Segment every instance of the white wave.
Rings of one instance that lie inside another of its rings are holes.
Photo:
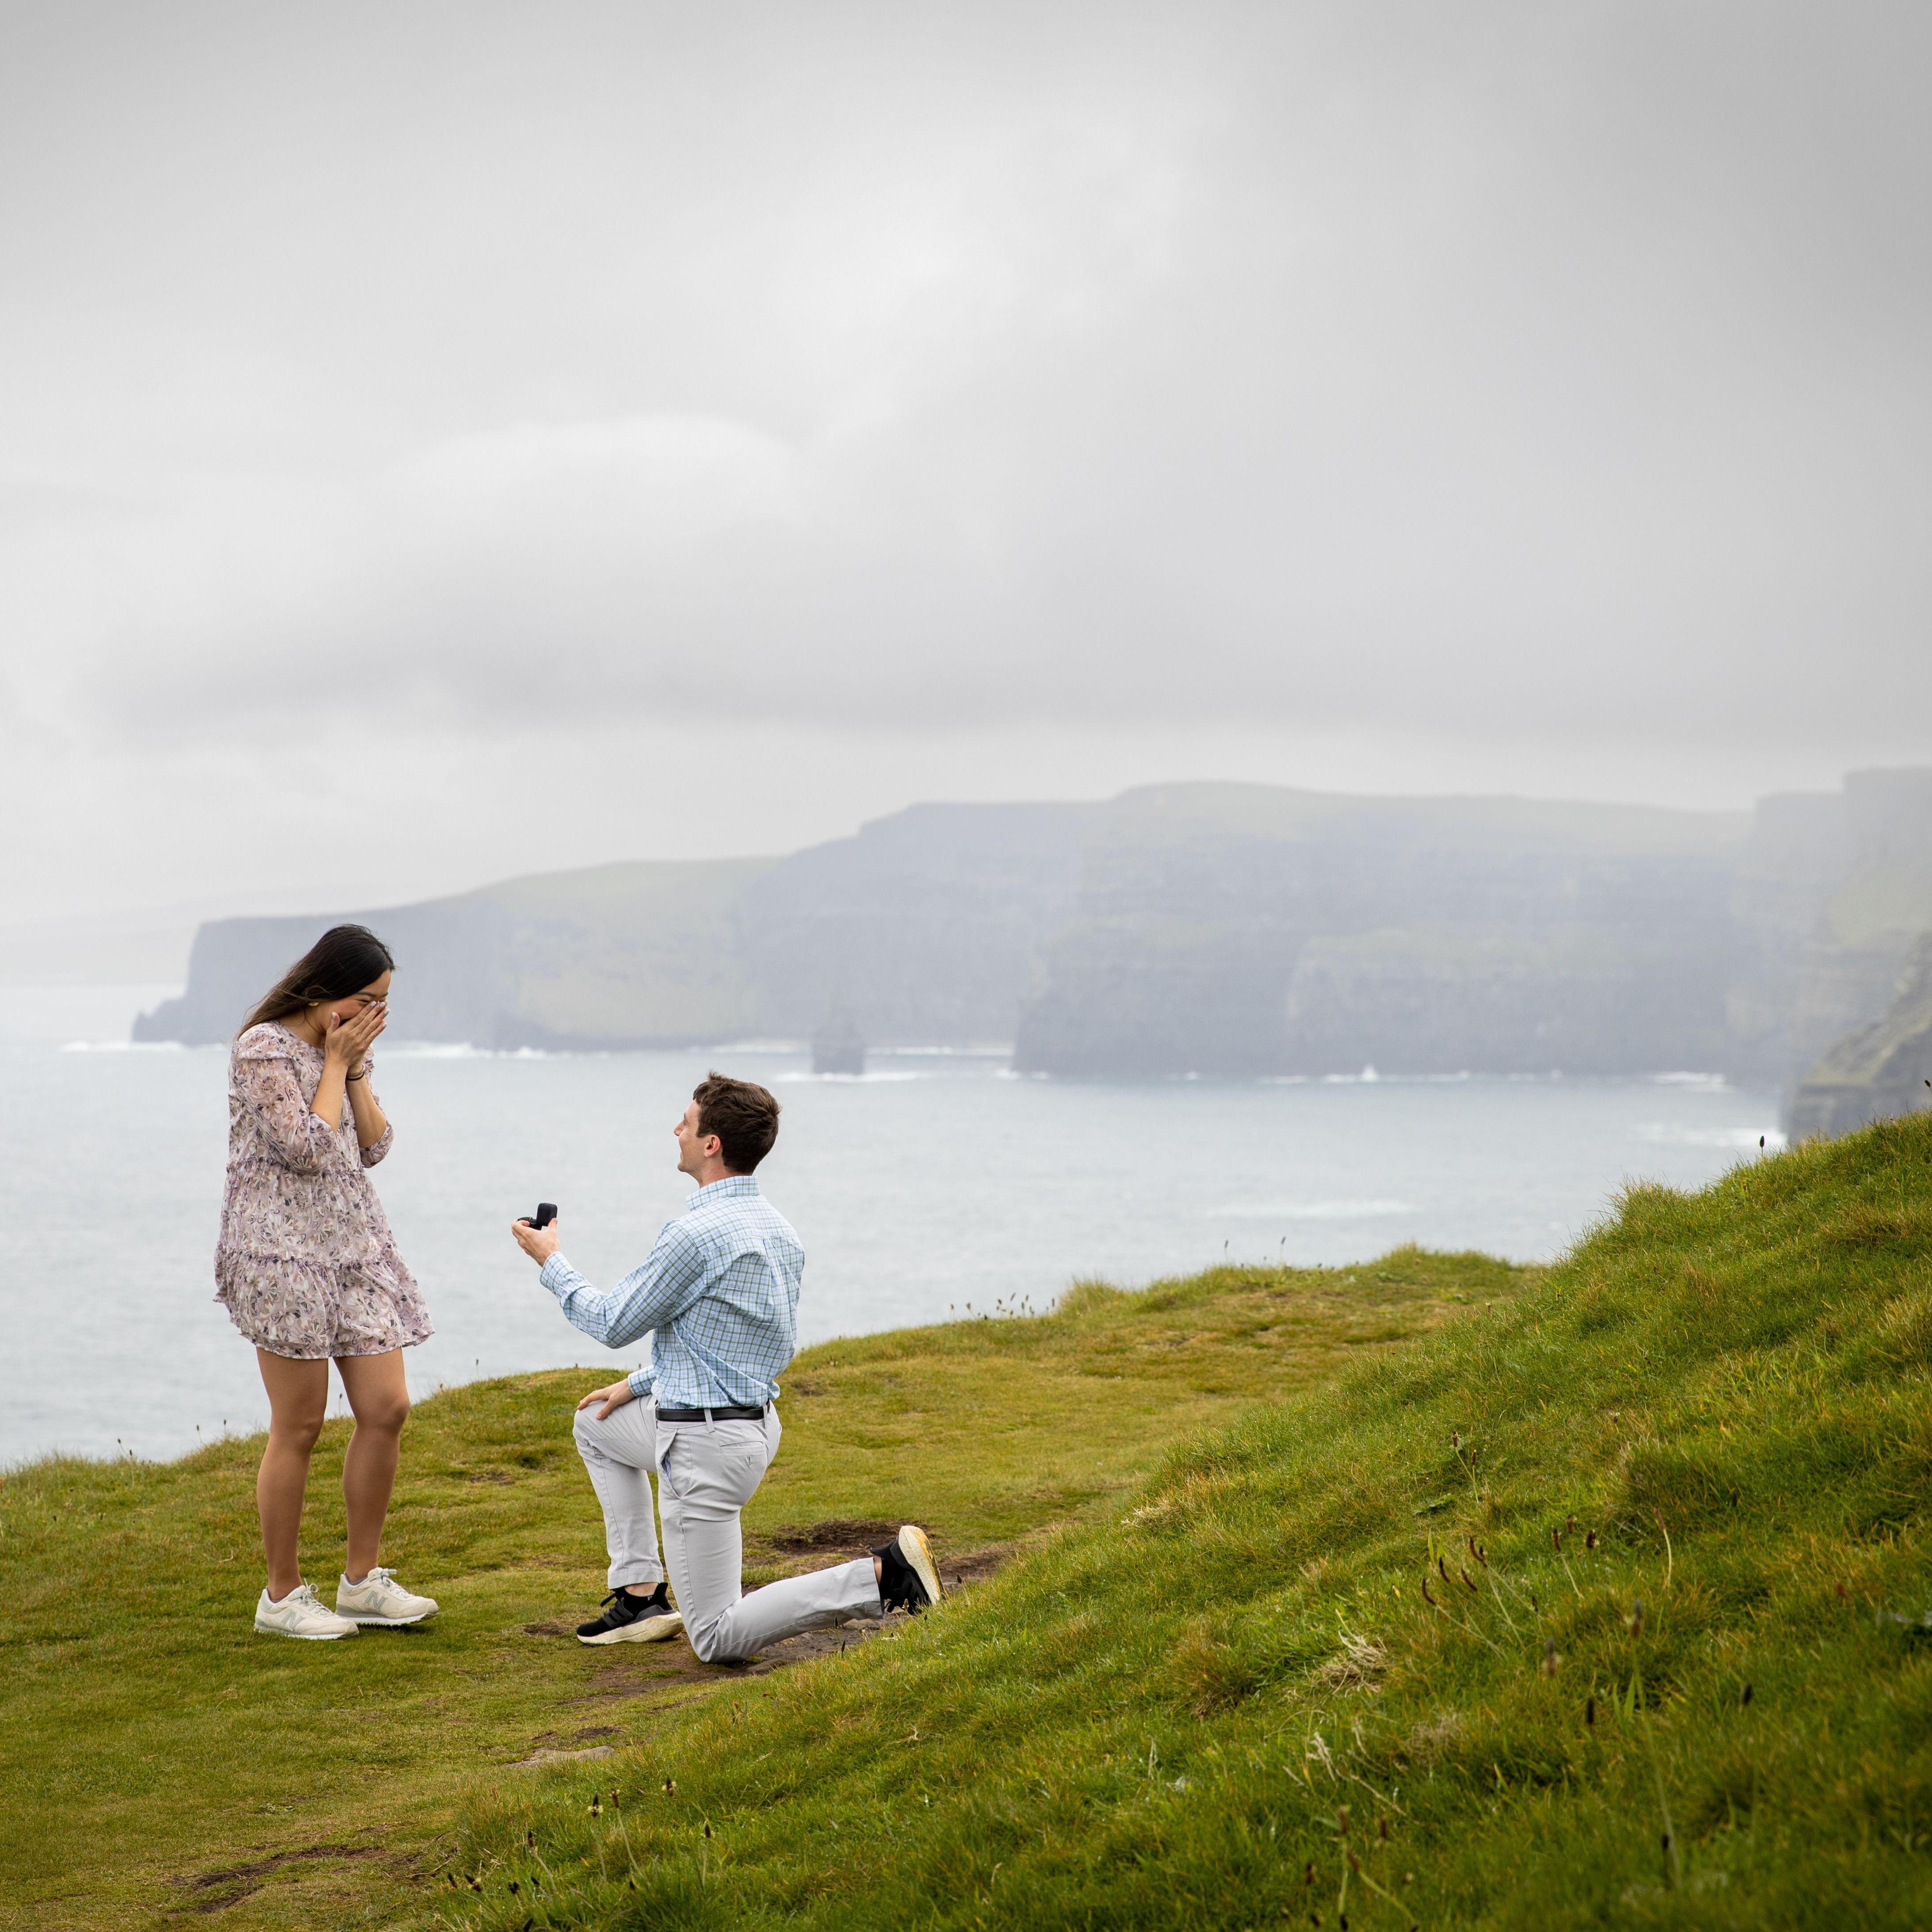
[[[526,1046],[513,1048],[485,1048],[469,1042],[448,1042],[405,1040],[388,1045],[379,1045],[376,1051],[378,1059],[388,1058],[452,1060],[541,1060],[600,1056],[578,1054],[561,1050],[542,1049]]]
[[[1749,1127],[1704,1128],[1670,1123],[1646,1123],[1635,1128],[1636,1138],[1649,1144],[1721,1149],[1755,1150],[1761,1140],[1766,1151],[1780,1150],[1787,1144],[1786,1137],[1777,1130]]]
[[[859,1075],[838,1073],[817,1073],[805,1071],[788,1072],[775,1076],[779,1083],[855,1084],[903,1083],[932,1077],[920,1071],[896,1070],[870,1070]]]
[[[1350,1221],[1406,1216],[1418,1211],[1411,1204],[1389,1198],[1318,1202],[1229,1204],[1211,1210],[1210,1218],[1232,1218],[1294,1221]]]
[[[117,1053],[179,1052],[190,1050],[182,1042],[174,1041],[136,1042],[123,1039],[99,1041],[76,1040],[65,1042],[59,1050],[68,1053]]]
[[[915,1058],[1010,1060],[1013,1049],[1010,1046],[982,1045],[963,1046],[935,1046],[882,1048],[876,1050],[881,1054],[896,1058]]]
[[[1729,1090],[1729,1083],[1723,1075],[1714,1072],[1682,1070],[1660,1072],[1650,1076],[1651,1084],[1719,1091]]]

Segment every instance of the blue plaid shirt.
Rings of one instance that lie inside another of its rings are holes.
[[[789,1223],[764,1201],[753,1175],[729,1175],[694,1192],[681,1218],[666,1223],[649,1258],[604,1296],[574,1270],[560,1250],[544,1264],[540,1278],[574,1327],[613,1348],[652,1331],[652,1362],[628,1378],[634,1394],[655,1394],[661,1407],[694,1408],[763,1405],[778,1397],[777,1376],[795,1354],[796,1309],[804,1259],[802,1245]]]

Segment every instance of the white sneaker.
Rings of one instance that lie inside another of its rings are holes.
[[[358,1635],[356,1623],[331,1611],[320,1602],[312,1587],[304,1582],[278,1602],[271,1598],[267,1588],[263,1588],[255,1612],[255,1631],[309,1640],[327,1640]]]
[[[391,1569],[373,1567],[362,1583],[352,1584],[344,1576],[340,1581],[336,1602],[336,1615],[358,1625],[400,1626],[416,1624],[437,1615],[439,1606],[436,1600],[410,1592],[397,1582]]]

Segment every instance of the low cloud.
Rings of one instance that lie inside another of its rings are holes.
[[[626,8],[340,10],[314,23],[218,5],[176,34],[146,8],[115,9],[116,55],[50,6],[0,49],[0,124],[12,163],[1,202],[1,669],[14,726],[86,782],[87,761],[270,742],[334,758],[374,718],[391,743],[485,739],[535,704],[552,730],[661,731],[687,720],[895,738],[1276,732],[1287,742],[1462,744],[1472,784],[1532,782],[1538,744],[1658,746],[1774,764],[1896,753],[1932,696],[1928,515],[1932,135],[1915,91],[1932,28],[1910,8],[1563,10],[1357,8]]]

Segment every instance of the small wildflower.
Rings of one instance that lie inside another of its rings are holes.
[[[602,1808],[600,1796],[594,1792],[589,1808],[590,1814],[593,1818],[601,1816]]]
[[[1564,1527],[1565,1533],[1574,1533],[1576,1521],[1574,1513],[1567,1516]]]
[[[1546,1639],[1545,1653],[1541,1667],[1543,1675],[1552,1678],[1556,1673],[1561,1661],[1561,1656],[1557,1649],[1554,1639]]]
[[[674,1794],[674,1778],[668,1775],[664,1781],[664,1787],[665,1792],[668,1795]]]
[[[1640,1600],[1634,1600],[1628,1622],[1628,1631],[1633,1638],[1640,1637],[1643,1628],[1643,1610]]]
[[[1587,1550],[1594,1551],[1598,1547],[1598,1540],[1597,1532],[1593,1529],[1586,1533],[1586,1547]]]
[[[1560,1554],[1562,1549],[1562,1533],[1552,1526],[1550,1534],[1553,1547],[1557,1552]]]
[[[1345,1839],[1348,1834],[1350,1820],[1349,1808],[1346,1806],[1337,1807],[1336,1815],[1340,1832]]]

